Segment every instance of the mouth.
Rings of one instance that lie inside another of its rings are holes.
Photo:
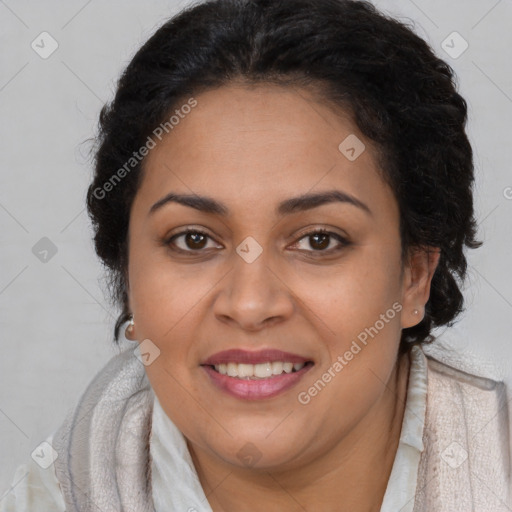
[[[274,397],[293,387],[314,365],[314,361],[295,354],[273,350],[264,350],[257,352],[238,350],[231,350],[214,354],[200,365],[208,375],[212,384],[217,388],[234,397],[247,400],[255,400]]]

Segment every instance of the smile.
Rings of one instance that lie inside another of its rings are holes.
[[[297,384],[308,371],[314,366],[314,362],[296,354],[270,349],[255,352],[237,349],[217,353],[207,359],[200,365],[209,377],[209,382],[218,389],[236,398],[247,400],[258,400],[271,398],[285,392]]]

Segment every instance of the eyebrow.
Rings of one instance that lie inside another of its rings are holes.
[[[350,194],[337,190],[332,190],[328,191],[315,193],[308,193],[282,201],[276,208],[276,213],[281,216],[308,210],[327,204],[338,202],[352,205],[364,211],[371,216],[373,214],[369,207],[362,201]],[[230,214],[229,208],[225,205],[212,198],[195,194],[180,194],[171,192],[156,202],[149,210],[149,216],[160,209],[165,205],[171,203],[176,203],[193,208],[199,211],[211,214],[215,214],[226,217]]]

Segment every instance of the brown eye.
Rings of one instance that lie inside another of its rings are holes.
[[[350,245],[350,243],[347,239],[336,233],[323,230],[317,230],[304,234],[296,244],[301,251],[312,253],[318,253],[318,256],[335,252],[337,252]],[[306,247],[300,247],[301,241],[307,241]]]
[[[324,249],[329,246],[330,238],[331,238],[329,234],[323,233],[316,233],[312,235],[309,235],[310,243],[311,247],[316,250],[320,250]]]
[[[207,237],[201,233],[188,232],[185,236],[185,243],[189,248],[194,249],[202,249],[206,245],[206,241]]]
[[[197,230],[187,230],[172,236],[163,243],[168,246],[173,250],[177,252],[186,252],[190,253],[197,252],[202,252],[204,248],[216,247],[212,246],[208,247],[208,243],[213,239],[208,234]]]

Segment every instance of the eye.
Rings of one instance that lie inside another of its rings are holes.
[[[323,229],[317,229],[303,234],[299,240],[293,245],[303,252],[318,253],[313,256],[320,256],[337,252],[350,245],[349,241],[339,234]],[[213,242],[213,238],[207,233],[198,229],[189,229],[173,235],[163,241],[164,245],[176,252],[189,253],[200,253],[207,249],[216,248],[220,247]],[[310,249],[306,247],[300,247],[301,242],[304,245],[309,245]],[[208,247],[209,242],[212,244]]]
[[[200,230],[195,229],[193,230],[187,230],[174,235],[165,241],[165,245],[171,246],[171,249],[180,252],[200,252],[204,249],[213,248],[208,246],[208,240],[213,240],[208,234]]]
[[[298,247],[301,250],[312,253],[330,253],[338,251],[351,244],[348,240],[339,234],[325,230],[314,230],[303,235],[295,245],[296,246],[300,244],[302,240],[306,240],[304,245],[309,245],[312,249]],[[337,245],[332,243],[337,241]]]

